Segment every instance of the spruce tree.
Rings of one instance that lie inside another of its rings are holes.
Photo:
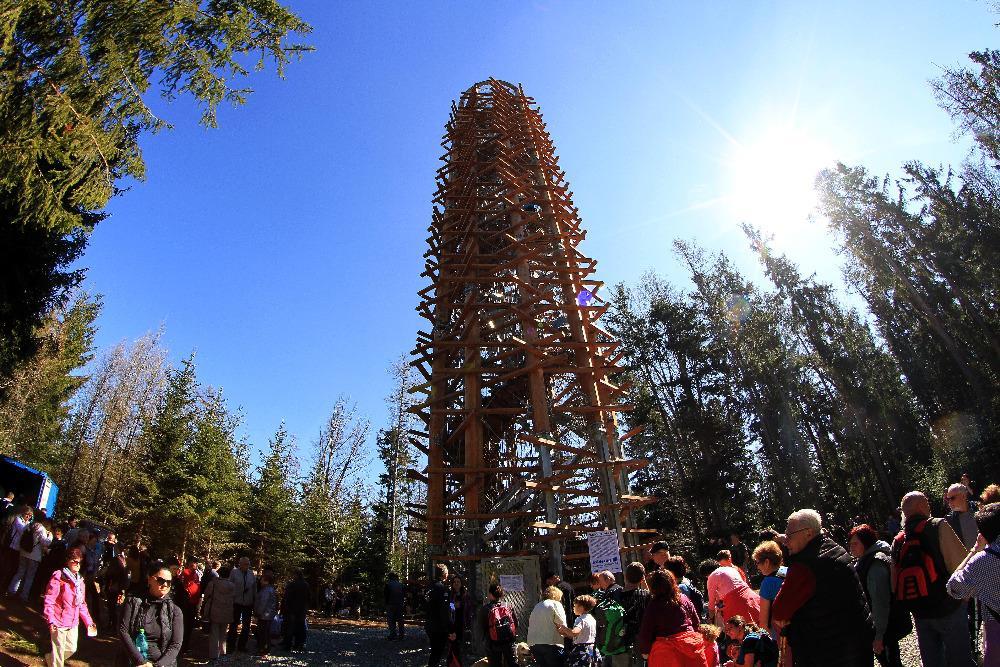
[[[269,444],[269,449],[251,485],[247,512],[246,541],[257,567],[265,563],[270,564],[279,575],[289,575],[303,560],[301,514],[298,509],[298,463],[295,451],[295,441],[282,422]]]

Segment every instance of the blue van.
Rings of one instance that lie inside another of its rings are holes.
[[[0,456],[0,488],[4,493],[12,491],[16,502],[21,502],[31,505],[37,509],[43,509],[48,517],[53,517],[58,493],[58,487],[46,473],[34,469],[6,456]]]

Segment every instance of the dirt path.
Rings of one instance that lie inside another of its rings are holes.
[[[250,654],[235,654],[218,664],[227,666],[260,665],[284,665],[291,667],[314,665],[342,665],[346,667],[408,667],[426,664],[427,654],[426,641],[422,632],[413,629],[406,640],[399,642],[384,641],[385,629],[383,625],[371,621],[309,617],[310,629],[306,650],[290,654],[277,650],[267,658],[259,658]],[[43,654],[49,650],[47,629],[41,615],[41,602],[24,605],[18,600],[2,599],[0,603],[0,667],[43,667]],[[66,663],[70,667],[112,667],[118,648],[118,640],[110,637],[89,638],[80,636],[78,652]],[[207,635],[199,629],[194,637],[190,650],[181,661],[181,667],[207,664]]]

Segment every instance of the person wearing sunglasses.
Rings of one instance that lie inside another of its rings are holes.
[[[183,640],[184,630],[182,611],[169,595],[173,582],[173,574],[167,566],[161,566],[152,570],[147,582],[148,588],[145,595],[131,597],[127,599],[118,630],[122,648],[119,659],[119,665],[146,667],[176,667]],[[146,645],[146,656],[139,648]]]
[[[67,659],[76,652],[78,640],[78,626],[82,620],[87,627],[89,634],[96,635],[96,627],[86,603],[85,583],[80,573],[83,557],[82,551],[76,547],[67,551],[63,569],[54,572],[48,584],[44,602],[43,614],[49,627],[52,653],[46,656],[46,664],[56,667],[63,667]]]

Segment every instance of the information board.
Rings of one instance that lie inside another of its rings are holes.
[[[623,572],[620,556],[620,547],[617,532],[613,530],[593,532],[588,534],[588,547],[592,574],[607,570],[615,573]]]
[[[523,575],[505,575],[501,574],[499,577],[499,582],[506,593],[512,593],[514,592],[521,593],[525,592],[524,579]]]

